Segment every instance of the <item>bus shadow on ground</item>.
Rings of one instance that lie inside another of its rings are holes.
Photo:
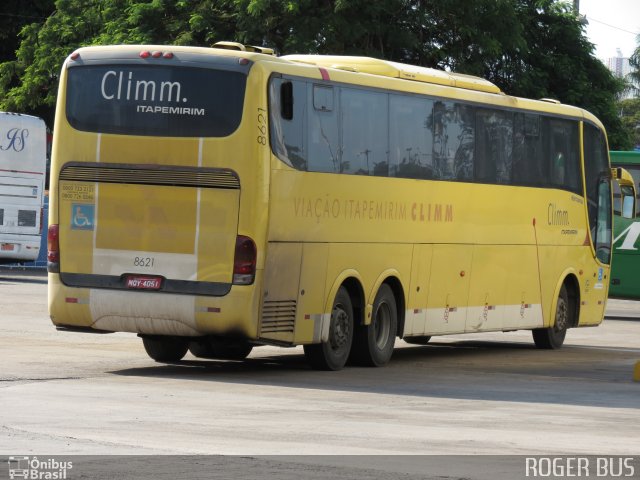
[[[259,347],[245,361],[232,361],[189,359],[177,363],[126,369],[108,372],[115,375],[138,377],[178,379],[237,384],[412,396],[474,400],[627,408],[638,409],[637,386],[632,379],[634,361],[639,353],[625,349],[605,349],[601,351],[579,346],[566,346],[558,351],[541,351],[529,344],[479,341],[459,341],[397,348],[390,363],[383,368],[351,366],[337,372],[313,371],[308,365],[303,355],[296,352],[281,355],[259,356]]]
[[[47,284],[48,282],[47,278],[27,277],[10,277],[0,276],[0,283],[4,284],[15,285],[23,283],[40,284]]]

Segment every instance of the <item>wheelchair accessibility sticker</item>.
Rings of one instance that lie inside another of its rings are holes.
[[[81,230],[93,230],[95,222],[95,206],[90,204],[72,204],[71,227],[72,229]]]

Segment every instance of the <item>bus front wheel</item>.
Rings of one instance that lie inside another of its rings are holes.
[[[148,336],[146,335],[142,337],[144,347],[148,355],[154,360],[158,362],[175,362],[181,360],[185,355],[188,349],[189,343],[189,339],[185,337],[159,336]]]
[[[561,289],[557,302],[554,325],[550,327],[546,328],[535,329],[532,331],[534,342],[537,348],[544,349],[558,349],[563,345],[567,331],[571,322],[571,310],[567,291],[564,284]]]
[[[394,293],[389,285],[383,284],[378,291],[374,300],[372,321],[368,326],[358,326],[355,332],[352,359],[357,364],[368,366],[382,366],[389,362],[393,352],[397,328],[397,308]]]
[[[329,330],[329,337],[327,341],[319,344],[314,344],[304,345],[304,352],[306,357],[312,368],[319,370],[339,370],[343,368],[349,356],[353,340],[354,318],[352,302],[348,292],[345,287],[340,287],[334,300],[331,316]]]

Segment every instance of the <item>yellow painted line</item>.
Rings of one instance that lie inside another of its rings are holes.
[[[640,361],[635,363],[634,374],[633,378],[635,382],[636,381],[640,382]]]

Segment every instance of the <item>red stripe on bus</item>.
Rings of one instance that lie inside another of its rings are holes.
[[[324,68],[319,68],[322,78],[322,79],[326,81],[330,81],[330,77],[328,71]]]

